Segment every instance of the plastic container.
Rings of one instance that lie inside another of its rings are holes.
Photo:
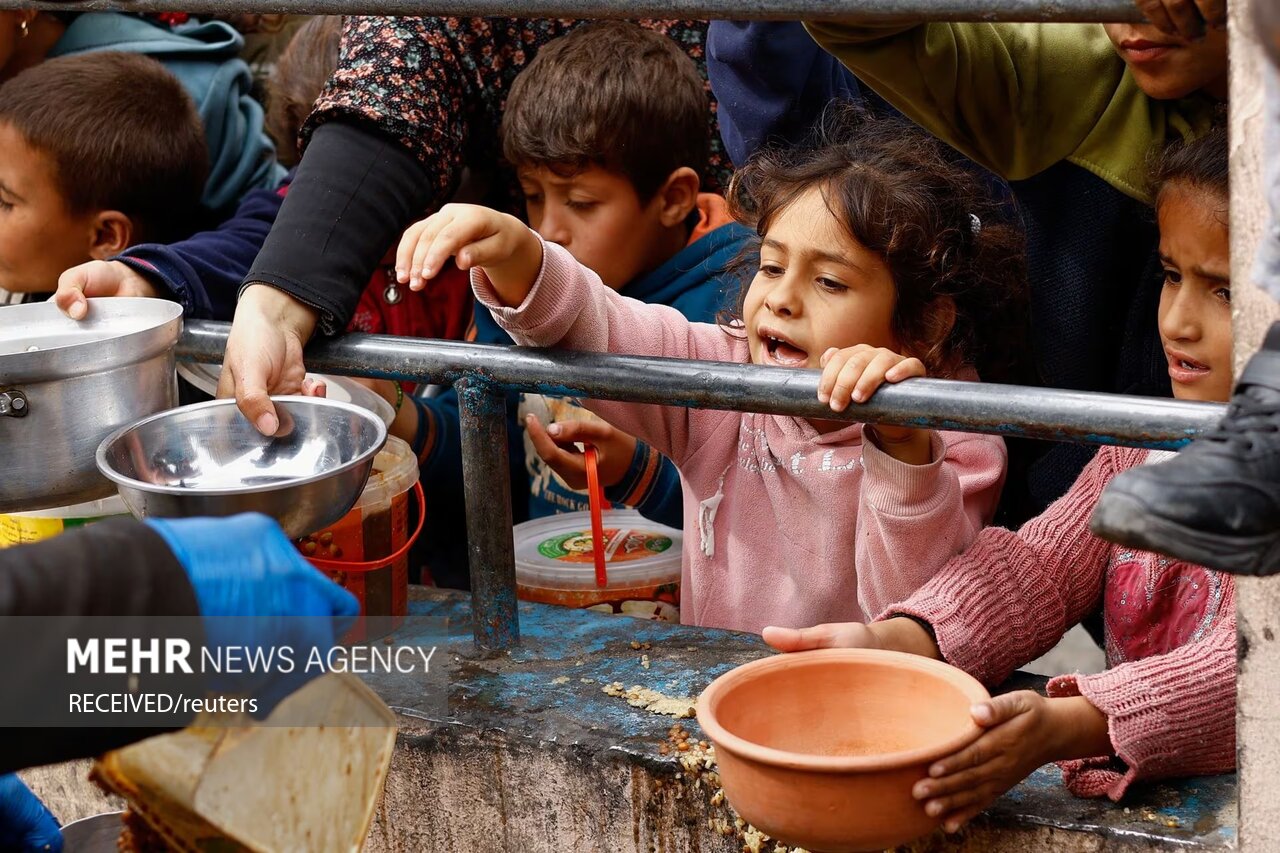
[[[419,479],[417,459],[408,443],[389,435],[385,445],[374,459],[373,469],[366,486],[353,508],[338,522],[298,541],[299,550],[330,577],[355,595],[360,602],[361,614],[355,626],[342,640],[347,643],[358,643],[384,636],[400,626],[407,612],[408,560],[407,546],[410,542],[408,523],[409,494]],[[372,567],[355,564],[374,563]]]
[[[37,542],[48,539],[61,533],[65,530],[83,526],[109,517],[130,515],[129,511],[118,494],[103,499],[69,506],[37,511],[0,515],[0,548]]]
[[[518,596],[522,600],[678,623],[682,543],[681,532],[650,521],[631,509],[603,512],[607,584],[604,588],[596,586],[590,516],[588,512],[568,513],[525,522],[513,528]]]

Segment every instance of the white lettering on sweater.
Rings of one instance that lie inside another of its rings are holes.
[[[787,459],[778,458],[770,448],[765,430],[751,426],[750,415],[745,415],[740,425],[738,468],[751,473],[772,473],[776,471],[785,472],[801,479],[810,472],[839,474],[857,469],[861,464],[860,446],[842,445],[823,450],[817,468],[807,468],[808,454],[797,450]],[[851,457],[842,462],[838,458],[850,452]]]

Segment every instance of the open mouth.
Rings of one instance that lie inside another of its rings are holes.
[[[1208,374],[1211,370],[1210,366],[1195,360],[1183,353],[1172,350],[1165,350],[1169,365],[1169,375],[1172,380],[1178,382],[1192,382]]]
[[[758,333],[764,348],[766,360],[780,366],[791,367],[807,366],[808,360],[808,352],[789,339],[771,330],[761,328]]]

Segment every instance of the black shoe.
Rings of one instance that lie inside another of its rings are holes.
[[[1140,466],[1118,474],[1103,492],[1091,519],[1091,530],[1103,539],[1236,574],[1265,575],[1280,573],[1280,325],[1271,327],[1263,347],[1251,358],[1237,384],[1227,413],[1217,428],[1192,442],[1174,458],[1164,463]]]

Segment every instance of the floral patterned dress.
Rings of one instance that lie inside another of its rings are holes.
[[[347,17],[338,69],[321,95],[303,131],[303,143],[320,123],[336,119],[371,127],[398,141],[423,164],[433,191],[429,208],[435,209],[456,194],[466,169],[487,174],[501,159],[499,127],[506,96],[517,74],[527,66],[540,47],[586,21],[561,19],[380,17]],[[670,35],[684,48],[706,80],[705,45],[706,21],[639,21],[641,26]],[[704,178],[704,190],[720,193],[727,185],[731,169],[715,124],[715,101],[711,96],[712,147],[711,164]],[[523,215],[519,189],[511,169],[503,169],[482,197],[485,203]]]

